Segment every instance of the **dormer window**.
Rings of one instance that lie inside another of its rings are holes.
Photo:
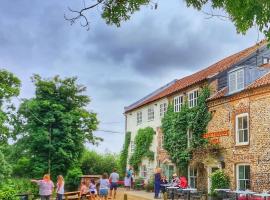
[[[270,59],[267,57],[262,57],[262,64],[264,65],[265,64],[269,64],[270,63]]]
[[[244,69],[242,68],[240,69],[238,69],[231,72],[229,72],[229,93],[232,93],[240,91],[244,89]]]

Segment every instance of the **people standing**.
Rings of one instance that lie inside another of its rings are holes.
[[[131,186],[131,177],[127,175],[129,174],[127,172],[126,175],[124,179],[124,185],[127,190],[130,190]]]
[[[64,190],[64,179],[62,175],[59,175],[57,178],[57,190],[56,188],[57,198],[56,196],[57,200],[63,200]]]
[[[95,200],[96,194],[97,193],[95,181],[96,180],[92,179],[90,180],[89,191],[91,196],[91,200]]]
[[[86,185],[86,182],[84,181],[81,182],[80,191],[80,196],[81,200],[87,199],[86,198],[87,193],[88,195],[88,189]]]
[[[103,199],[107,200],[109,187],[110,187],[110,184],[107,173],[104,173],[102,176],[101,180],[100,178],[100,185],[99,194],[101,198],[101,199],[105,200]]]
[[[154,178],[154,190],[155,194],[154,198],[156,199],[159,198],[160,189],[161,179],[161,168],[156,168]]]
[[[116,193],[118,185],[119,177],[119,173],[118,175],[116,168],[115,170],[114,168],[113,173],[111,173],[109,178],[111,183],[110,186],[110,197],[112,197],[112,192],[114,191],[113,199],[114,198],[115,200],[116,196]]]
[[[42,180],[38,180],[32,179],[31,182],[37,183],[37,184],[39,187],[39,193],[41,200],[50,200],[50,198],[53,192],[54,186],[53,182],[51,181],[50,176],[49,174],[46,174],[44,175]]]
[[[131,184],[131,188],[133,188],[134,175],[132,167],[131,168],[131,165],[127,171],[128,177],[130,177]]]

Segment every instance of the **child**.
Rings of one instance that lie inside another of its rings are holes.
[[[131,175],[130,177],[128,173],[126,173],[126,175],[124,179],[124,185],[127,190],[130,190],[131,184]]]
[[[86,196],[88,192],[88,189],[85,182],[83,180],[81,183],[80,192],[80,196],[81,200],[87,199],[86,198]]]
[[[93,179],[91,179],[89,187],[89,191],[91,196],[91,200],[95,200],[96,193],[97,191],[96,192],[96,187],[95,180]]]
[[[56,191],[57,195],[57,200],[63,200],[64,190],[64,179],[62,175],[59,175],[57,178],[57,187]]]
[[[110,187],[110,184],[107,173],[104,173],[102,176],[101,180],[100,178],[100,188],[99,192],[101,199],[102,199],[105,200],[103,199],[107,200],[109,187]]]

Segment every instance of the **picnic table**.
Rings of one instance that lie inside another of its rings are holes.
[[[188,200],[190,200],[190,193],[193,192],[197,192],[197,189],[195,188],[184,188],[186,189],[181,189],[182,191],[187,192],[187,196]]]
[[[243,191],[241,190],[237,190],[235,191],[230,191],[228,192],[236,193],[236,200],[238,200],[240,195],[244,195],[245,197],[249,197],[247,196],[255,194],[255,192],[248,190]]]
[[[218,193],[221,193],[221,198],[224,199],[225,199],[226,195],[226,193],[231,191],[231,189],[223,188],[218,188],[220,189],[216,189],[214,190]]]
[[[177,189],[179,189],[179,187],[173,186],[169,186],[165,188],[167,189],[169,194],[170,194],[170,198],[173,200],[174,200],[175,192],[176,194]]]
[[[270,196],[270,194],[263,192],[265,193],[256,193],[252,195],[257,196],[259,196],[264,198],[264,200],[266,200],[268,196],[269,198]]]

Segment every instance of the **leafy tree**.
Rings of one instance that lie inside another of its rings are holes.
[[[270,1],[268,0],[202,0],[186,0],[187,6],[191,6],[198,10],[202,10],[205,5],[211,6],[215,10],[223,10],[228,16],[224,16],[227,18],[233,22],[238,32],[245,34],[248,30],[254,26],[258,27],[260,31],[264,33],[266,37],[270,40]],[[96,0],[90,5],[85,5],[83,9],[78,10],[74,10],[69,8],[71,16],[65,18],[73,24],[78,20],[83,20],[82,26],[89,28],[89,21],[86,14],[88,10],[92,10],[99,5],[101,12],[101,17],[105,20],[107,24],[113,25],[120,26],[121,22],[125,21],[130,19],[131,15],[140,10],[141,6],[149,5],[154,8],[157,8],[157,4],[149,0],[121,0],[123,1],[115,0]],[[210,14],[210,16],[225,17],[221,15]]]
[[[13,115],[14,107],[10,102],[11,98],[15,96],[18,96],[20,91],[20,80],[13,74],[5,70],[0,70],[0,141],[2,144],[7,142],[7,140],[11,135],[12,131],[10,129],[10,125],[8,125],[12,120],[14,116]]]
[[[89,112],[86,108],[90,101],[89,97],[83,94],[87,88],[76,83],[77,78],[69,78],[61,79],[57,76],[51,79],[42,79],[39,75],[34,75],[32,79],[36,88],[35,97],[23,101],[18,110],[18,125],[16,129],[20,136],[17,142],[23,150],[20,155],[25,156],[29,159],[30,167],[28,170],[34,177],[41,177],[43,174],[51,171],[53,177],[59,174],[65,175],[68,169],[75,163],[79,161],[83,151],[85,142],[96,143],[100,138],[93,136],[93,131],[97,129],[98,122],[95,113]],[[28,162],[26,159],[21,157],[19,162]]]
[[[78,167],[74,167],[70,169],[69,169],[65,178],[65,183],[67,190],[72,191],[77,190],[79,186],[80,182],[80,176],[82,176],[83,175],[82,170]]]
[[[10,176],[11,172],[11,167],[6,161],[4,156],[2,152],[0,150],[0,184],[3,183],[4,180]]]
[[[119,168],[119,160],[117,155],[113,154],[108,154],[110,153],[104,154],[100,154],[94,151],[90,151],[85,149],[80,163],[80,167],[84,175],[100,175],[106,172],[106,173],[110,174],[113,170],[115,167],[120,173]]]

